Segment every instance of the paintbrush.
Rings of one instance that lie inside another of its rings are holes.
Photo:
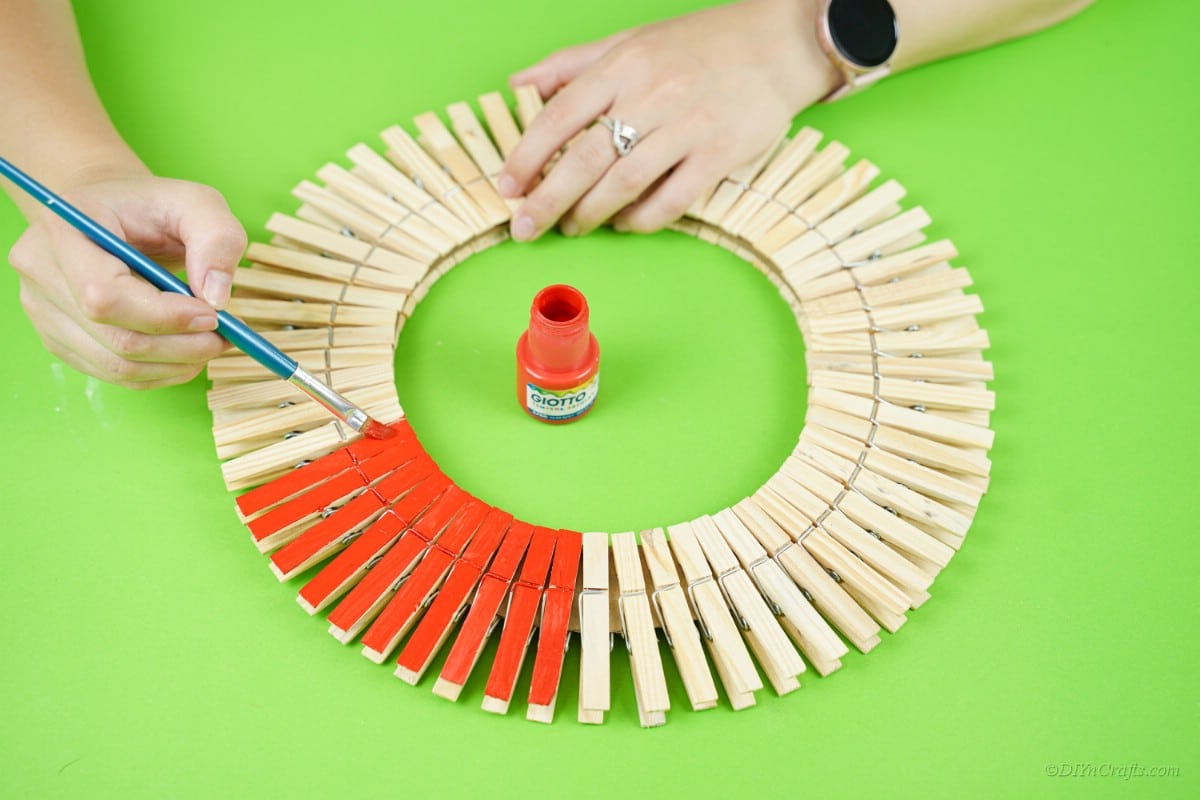
[[[298,388],[356,431],[369,438],[382,439],[391,436],[391,428],[373,419],[363,410],[322,382],[241,320],[226,311],[219,311],[217,332],[247,355],[272,372]],[[194,296],[188,284],[90,218],[4,158],[0,156],[0,173],[107,252],[120,260],[136,273],[160,290]]]

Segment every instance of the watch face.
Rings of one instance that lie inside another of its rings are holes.
[[[888,0],[832,0],[828,13],[829,27],[834,43],[843,56],[855,64],[869,68],[881,66],[888,61],[895,49],[898,39],[898,28],[895,14]]]

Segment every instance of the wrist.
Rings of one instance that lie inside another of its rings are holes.
[[[823,5],[821,0],[743,0],[746,5],[753,6],[765,31],[780,43],[780,49],[773,60],[781,67],[775,71],[776,90],[787,104],[793,116],[819,101],[837,88],[842,82],[841,74],[822,49],[817,36],[818,18]]]

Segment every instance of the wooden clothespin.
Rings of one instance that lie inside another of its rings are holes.
[[[783,695],[799,688],[798,676],[806,670],[805,665],[751,579],[738,563],[734,554],[716,526],[711,517],[703,516],[693,520],[690,524],[730,608],[739,622],[742,632],[777,694]]]
[[[359,463],[376,455],[388,448],[391,441],[363,438],[295,469],[286,476],[243,493],[234,501],[241,520],[246,522],[299,495],[314,489],[322,483],[354,467]],[[396,423],[396,436],[407,438],[411,436],[411,426],[403,420]]]
[[[395,675],[413,686],[417,683],[444,642],[467,604],[469,593],[475,588],[513,521],[512,515],[492,507],[481,523],[462,556],[452,564],[448,576],[400,654]]]
[[[868,652],[880,642],[878,625],[855,601],[803,545],[796,542],[761,507],[754,498],[746,498],[733,506],[733,510],[746,527],[764,547],[772,559],[782,567],[804,595],[854,646],[864,653]]]
[[[933,577],[953,558],[954,549],[905,521],[902,517],[885,511],[856,490],[858,480],[865,470],[849,459],[836,456],[804,441],[780,469],[801,483],[825,503],[834,506],[859,527],[874,534],[874,539],[884,541],[930,577],[925,585],[911,584],[920,589],[928,589]],[[901,497],[895,503],[904,504]]]
[[[367,145],[359,143],[346,153],[354,165],[352,174],[369,183],[414,214],[430,224],[452,243],[446,252],[468,240],[474,235],[473,229],[440,201],[416,183],[413,179]]]
[[[363,438],[293,470],[289,475],[246,492],[236,498],[235,505],[243,521],[249,520],[297,495],[313,489],[321,483],[352,468],[361,461],[369,458],[388,448],[392,440],[386,440]],[[397,436],[407,437],[412,435],[411,427],[404,419],[394,424]]]
[[[502,714],[507,713],[521,668],[535,627],[537,614],[540,608],[556,541],[556,533],[551,529],[535,526],[529,547],[517,581],[512,585],[497,652],[486,687],[482,708],[486,711]]]
[[[630,659],[639,719],[642,727],[652,727],[665,724],[670,704],[649,601],[646,591],[641,560],[635,535],[631,532],[615,533],[610,537],[619,588],[618,605],[622,636],[625,640]]]
[[[437,695],[453,701],[457,700],[487,641],[499,617],[499,610],[515,576],[519,565],[528,547],[534,527],[518,520],[510,524],[497,553],[486,573],[482,578],[471,602],[469,611],[461,627],[433,690]]]
[[[297,464],[319,458],[349,443],[349,436],[345,426],[336,420],[272,443],[224,462],[221,466],[222,476],[230,490],[243,489],[282,477],[292,471]],[[367,409],[373,418],[386,422],[398,420],[403,416],[398,409],[379,411]]]
[[[364,633],[362,639],[364,656],[376,663],[382,663],[410,630],[444,579],[454,561],[459,558],[491,507],[470,496],[463,504],[459,512],[439,536],[427,544],[419,562]]]
[[[245,521],[253,540],[261,552],[267,552],[290,541],[322,514],[326,515],[406,463],[413,460],[423,451],[411,435],[407,435],[392,448],[382,450],[367,458],[357,461],[350,467],[273,507],[270,510]]]
[[[455,134],[490,185],[496,190],[498,183],[498,176],[503,166],[504,158],[497,149],[499,139],[494,143],[485,130],[483,125],[465,101],[448,105],[447,112]],[[518,199],[501,199],[510,214],[521,204]],[[516,133],[515,124],[501,100],[501,106],[511,128],[512,132]],[[500,136],[509,133],[506,128]],[[485,115],[489,108],[483,107]],[[480,98],[482,108],[484,98]],[[497,112],[493,106],[492,113]]]
[[[300,589],[297,601],[310,615],[324,609],[356,585],[371,567],[379,561],[407,530],[451,484],[450,479],[435,468],[430,475],[388,509],[344,550],[328,563]]]
[[[668,527],[669,544],[686,582],[685,589],[733,709],[739,710],[755,704],[754,692],[762,688],[762,682],[739,632],[738,626],[713,575],[697,537],[690,523],[684,522]]]
[[[319,225],[282,214],[276,213],[269,218],[265,226],[267,230],[290,241],[304,245],[319,253],[325,253],[368,266],[406,276],[414,276],[414,282],[425,272],[426,267],[413,259]]]
[[[642,548],[653,587],[651,598],[693,710],[702,710],[715,707],[718,699],[717,689],[705,657],[699,631],[693,618],[663,528],[656,528],[641,533]]]
[[[569,635],[569,628],[582,548],[582,538],[580,533],[568,530],[559,530],[557,537],[539,625],[538,639],[527,709],[527,719],[545,723],[552,722]]]
[[[610,620],[608,534],[603,532],[587,532],[582,534],[582,579],[578,603],[581,639],[580,684],[578,718],[581,723],[601,724],[610,706],[610,654],[612,643]]]
[[[982,490],[971,484],[924,465],[904,459],[872,445],[868,447],[852,438],[818,426],[806,426],[801,441],[806,448],[810,445],[820,449],[811,453],[813,466],[827,457],[833,460],[824,471],[836,477],[844,473],[847,460],[853,459],[852,468],[861,462],[861,469],[854,476],[855,486],[874,502],[900,512],[916,526],[955,549],[965,536],[973,514],[982,497]]]
[[[478,97],[479,105],[496,146],[502,159],[506,159],[515,147],[520,138],[521,134],[513,117],[502,95],[498,92],[490,92]],[[455,115],[452,110],[451,115],[453,120]]]
[[[427,455],[422,453],[375,483],[367,485],[364,490],[316,524],[304,531],[270,555],[270,568],[281,581],[286,580],[324,560],[345,546],[351,538],[368,525],[397,499],[430,474],[435,467]]]
[[[417,142],[407,131],[398,125],[389,127],[380,134],[387,147],[385,156],[419,180],[426,191],[445,205],[477,234],[486,232],[491,226],[486,215],[478,205],[446,171]]]
[[[420,141],[475,202],[490,226],[502,225],[509,219],[510,211],[476,161],[472,159],[438,117],[430,111],[416,117],[414,121],[420,133]],[[462,112],[475,119],[464,104],[459,106],[458,123],[466,130],[466,141],[470,141],[474,150],[490,162],[489,154],[482,146],[486,140],[477,119],[472,127]]]
[[[429,264],[454,249],[455,243],[446,233],[419,214],[369,182],[361,175],[357,175],[336,164],[328,163],[317,171],[317,177],[324,181],[333,192],[378,217],[396,231],[405,235],[410,246],[417,248],[412,257]]]
[[[345,596],[329,614],[330,634],[345,645],[353,640],[375,617],[409,574],[429,543],[435,540],[470,498],[462,489],[452,485],[414,522],[405,529],[400,538],[387,552]]]
[[[857,603],[884,627],[894,634],[906,621],[905,614],[911,602],[908,596],[862,560],[824,527],[834,516],[833,512],[817,514],[816,518],[811,520],[791,501],[799,488],[794,481],[787,481],[777,474],[753,496],[754,500],[795,541],[803,546]],[[837,531],[837,526],[831,523],[830,528]]]
[[[814,156],[775,194],[775,202],[764,207],[747,227],[744,236],[763,254],[774,255],[784,246],[810,230],[821,220],[801,213],[800,209],[807,205],[816,195],[841,182],[847,173],[843,168],[850,151],[840,142],[832,141]]]
[[[840,658],[848,652],[847,647],[819,614],[797,585],[771,557],[731,509],[726,508],[712,516],[712,520],[745,571],[778,618],[779,624],[822,676],[827,675],[841,666]]]
[[[815,151],[821,137],[815,130],[806,127],[783,145],[775,156],[752,182],[748,190],[740,196],[731,208],[720,220],[720,225],[726,232],[736,235],[742,235],[749,223],[753,221],[786,183],[809,159]]]

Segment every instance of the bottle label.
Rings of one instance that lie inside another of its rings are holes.
[[[574,418],[584,413],[594,404],[599,389],[599,372],[587,382],[566,390],[548,390],[531,383],[526,383],[526,407],[530,413],[539,418],[554,421],[562,421]]]

